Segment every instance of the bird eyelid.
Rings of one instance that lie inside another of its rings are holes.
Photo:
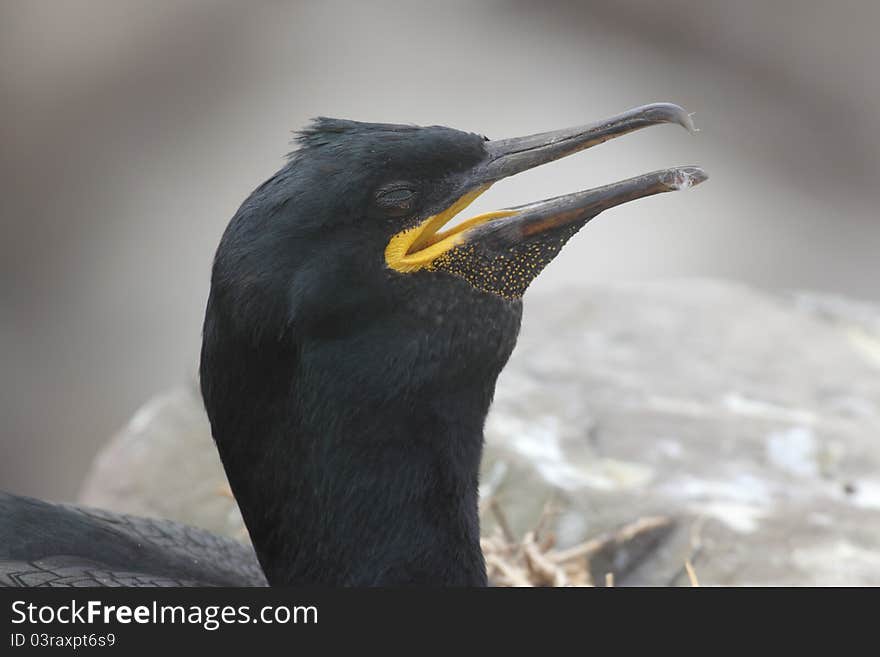
[[[380,189],[377,193],[377,198],[380,200],[396,203],[410,199],[411,197],[415,195],[415,190],[408,186],[401,185],[389,188]]]
[[[412,209],[417,195],[417,192],[412,185],[402,183],[384,187],[376,192],[376,201],[378,205],[388,210],[405,211]]]

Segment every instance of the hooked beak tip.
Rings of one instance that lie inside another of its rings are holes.
[[[648,105],[643,108],[645,118],[654,123],[676,123],[685,129],[691,134],[695,134],[701,130],[695,126],[693,118],[695,114],[694,112],[688,112],[680,106],[672,103],[664,102],[659,102]]]

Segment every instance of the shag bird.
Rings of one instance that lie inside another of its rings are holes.
[[[182,585],[186,584],[371,586],[486,585],[486,572],[479,542],[478,481],[484,423],[498,377],[516,343],[525,289],[577,231],[603,210],[642,197],[692,186],[707,178],[697,166],[670,168],[600,187],[475,216],[455,224],[449,223],[495,182],[647,126],[673,122],[693,131],[690,115],[676,105],[657,102],[594,124],[499,141],[445,127],[380,124],[320,118],[299,134],[299,146],[284,167],[251,194],[232,219],[216,252],[204,325],[200,372],[201,388],[216,445],[256,551],[183,525],[61,505],[8,495],[0,497],[0,584]]]

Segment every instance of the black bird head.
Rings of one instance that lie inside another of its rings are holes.
[[[383,564],[350,566],[364,557],[353,545],[366,540],[375,555],[407,549],[420,557],[405,580],[478,581],[481,568],[476,517],[476,477],[482,441],[482,427],[497,377],[512,351],[519,328],[522,294],[573,234],[604,209],[638,198],[697,184],[707,177],[696,166],[663,170],[595,189],[471,217],[448,229],[448,223],[498,180],[650,125],[673,122],[693,130],[689,116],[675,104],[652,104],[588,126],[498,141],[448,128],[365,123],[321,117],[299,135],[299,146],[286,165],[247,199],[229,225],[217,253],[206,319],[201,372],[203,393],[221,455],[270,582],[367,581]],[[458,555],[462,545],[469,545],[454,576],[441,573],[442,557],[426,558],[428,548]],[[285,546],[278,527],[294,516],[297,547]],[[302,547],[312,533],[319,536],[330,557]],[[385,500],[367,510],[353,491]],[[322,520],[302,510],[322,508]]]

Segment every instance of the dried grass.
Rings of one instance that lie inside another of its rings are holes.
[[[494,531],[481,540],[490,582],[499,587],[572,587],[595,586],[597,577],[601,585],[612,587],[620,575],[610,571],[597,572],[595,561],[603,563],[619,563],[624,574],[650,553],[674,525],[672,519],[662,516],[644,517],[627,524],[618,529],[564,549],[556,549],[556,536],[546,528],[557,512],[551,503],[545,507],[535,527],[520,538],[516,538],[499,502],[493,498],[484,503],[483,513],[491,513],[497,523]],[[683,567],[693,587],[699,585],[692,563],[693,551]],[[692,548],[696,542],[692,536]]]

